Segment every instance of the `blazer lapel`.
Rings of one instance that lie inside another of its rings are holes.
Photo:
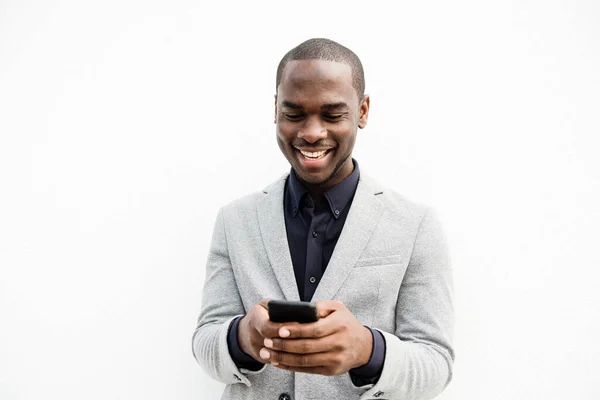
[[[265,249],[278,283],[283,293],[286,300],[300,301],[295,278],[287,237],[284,215],[283,198],[286,175],[268,187],[264,190],[265,196],[258,202],[257,209],[259,226]]]
[[[361,174],[353,201],[343,228],[325,272],[315,292],[311,301],[329,300],[333,298],[346,279],[362,253],[374,231],[383,211],[383,205],[375,196],[381,192],[370,178],[365,177]]]

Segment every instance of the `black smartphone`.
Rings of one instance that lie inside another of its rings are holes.
[[[296,322],[303,323],[314,322],[318,320],[317,310],[315,304],[310,302],[278,300],[270,300],[267,305],[270,321],[275,322]]]

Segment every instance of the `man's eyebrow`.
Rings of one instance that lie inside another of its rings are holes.
[[[348,109],[349,107],[347,103],[343,102],[338,102],[334,103],[326,104],[322,106],[321,105],[321,110],[342,109]],[[300,105],[289,101],[282,101],[282,107],[285,107],[297,110],[301,110],[304,108]]]
[[[282,101],[282,106],[285,107],[294,109],[301,110],[303,107],[298,104],[287,101]]]
[[[349,107],[347,103],[343,102],[338,102],[336,103],[326,104],[321,107],[322,110],[339,109],[348,109]]]

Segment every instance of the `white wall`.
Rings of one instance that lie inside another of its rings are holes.
[[[600,129],[600,4],[595,0],[404,2],[387,9],[375,2],[281,2],[258,6],[257,2],[146,1],[4,0],[0,2],[0,380],[0,399],[218,399],[222,385],[206,377],[192,358],[190,340],[199,311],[205,259],[216,212],[223,203],[264,186],[289,168],[275,143],[272,110],[275,70],[280,57],[290,48],[309,37],[329,37],[353,49],[364,61],[372,108],[368,127],[359,134],[355,155],[363,169],[409,197],[434,206],[441,215],[450,242],[455,273],[456,309],[456,376],[442,399],[599,399],[600,347],[599,237],[600,233],[600,163],[597,157]]]

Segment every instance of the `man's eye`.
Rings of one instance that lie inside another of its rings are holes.
[[[303,114],[285,114],[285,116],[288,120],[293,121],[299,121],[303,118]]]
[[[326,114],[325,113],[324,118],[328,120],[333,121],[341,120],[344,115],[345,114]]]

